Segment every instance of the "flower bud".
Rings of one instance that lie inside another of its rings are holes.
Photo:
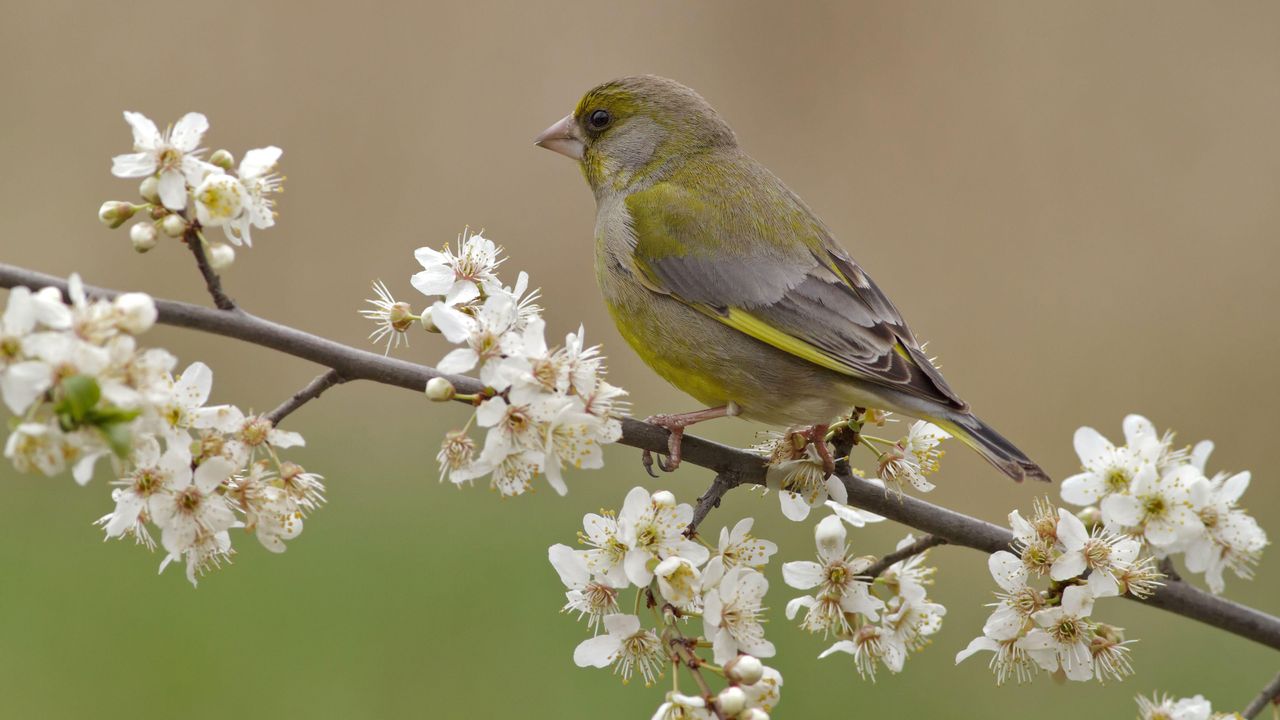
[[[428,332],[435,333],[439,333],[440,331],[434,322],[429,308],[426,308],[421,315],[419,319],[421,326]]]
[[[815,529],[815,538],[817,547],[822,551],[834,554],[841,554],[841,547],[844,542],[846,534],[839,516],[831,515],[820,521]]]
[[[179,238],[187,231],[187,222],[183,217],[177,214],[167,214],[161,222],[162,231],[168,236],[172,238]]]
[[[769,720],[770,716],[767,712],[760,708],[749,708],[738,715],[738,720]]]
[[[134,250],[140,253],[147,252],[155,247],[157,243],[157,233],[154,225],[149,222],[141,222],[132,226],[130,230],[130,237]]]
[[[412,325],[416,318],[413,315],[412,308],[408,303],[401,301],[393,304],[388,310],[388,322],[391,328],[397,332],[402,333],[407,332]]]
[[[656,507],[665,508],[674,508],[677,503],[675,496],[669,491],[662,490],[652,493],[652,502]]]
[[[116,229],[133,216],[137,209],[130,203],[118,201],[109,201],[103,203],[98,214],[99,220],[105,225],[112,229]]]
[[[155,304],[151,297],[144,293],[131,292],[122,294],[115,298],[113,306],[117,316],[116,323],[117,327],[131,334],[136,335],[143,333],[154,325],[158,315]],[[154,230],[152,236],[154,241]]]
[[[716,699],[716,705],[722,715],[728,717],[732,717],[737,715],[745,709],[747,698],[745,693],[740,687],[734,686],[730,686],[721,691]]]
[[[724,668],[726,676],[732,681],[744,685],[749,686],[759,682],[763,675],[763,663],[753,655],[738,655],[725,664]]]
[[[232,170],[234,166],[234,157],[230,152],[224,149],[219,149],[212,154],[209,159],[210,163],[228,172]]]
[[[428,381],[425,391],[428,398],[433,401],[441,402],[450,400],[456,395],[456,390],[453,384],[448,380],[442,377],[435,377]]]
[[[1102,516],[1098,507],[1094,506],[1090,506],[1084,508],[1077,513],[1077,516],[1086,527],[1090,530],[1102,524]]]
[[[226,244],[219,243],[209,247],[207,255],[210,266],[216,271],[220,271],[230,266],[235,261],[235,252],[233,248]]]
[[[148,202],[157,205],[161,203],[159,195],[159,179],[154,175],[144,178],[139,187],[139,193],[142,198]]]

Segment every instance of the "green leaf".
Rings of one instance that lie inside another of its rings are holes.
[[[99,429],[113,453],[122,459],[127,459],[132,449],[132,434],[128,422],[116,422],[99,425]]]
[[[83,423],[99,401],[101,397],[101,391],[95,378],[88,375],[75,375],[63,379],[60,384],[61,398],[54,411],[72,427],[77,427]]]

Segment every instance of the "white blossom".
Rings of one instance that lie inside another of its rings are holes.
[[[768,582],[761,573],[746,567],[740,566],[727,571],[705,595],[703,617],[704,635],[712,642],[715,662],[722,665],[741,651],[759,657],[772,657],[775,653],[774,645],[764,638],[764,631],[761,621],[763,598],[768,588]]]
[[[921,492],[930,492],[935,486],[925,478],[936,471],[942,452],[938,447],[942,440],[949,439],[951,435],[935,425],[924,421],[916,421],[910,426],[907,435],[882,453],[879,460],[878,476],[885,482],[900,488],[905,480]]]
[[[112,174],[122,178],[139,178],[158,174],[159,180],[158,192],[163,205],[171,210],[182,210],[186,207],[187,187],[199,185],[205,173],[214,167],[198,159],[201,152],[197,147],[208,128],[206,116],[196,112],[187,113],[172,127],[161,133],[153,121],[139,113],[126,111],[123,116],[133,131],[135,153],[114,156]]]
[[[787,604],[786,617],[793,620],[802,607],[806,612],[800,626],[811,632],[835,633],[848,632],[851,628],[846,614],[861,614],[873,621],[877,620],[885,602],[869,593],[869,585],[861,573],[871,565],[872,559],[851,557],[846,541],[846,531],[841,520],[835,516],[827,516],[815,528],[818,562],[808,561],[785,562],[782,568],[784,581],[793,588],[804,590],[818,588],[817,594],[797,597]]]
[[[684,695],[677,692],[670,692],[650,720],[712,720],[715,716],[707,707],[706,701],[701,697]]]
[[[853,656],[859,676],[875,680],[876,667],[881,664],[891,672],[896,673],[901,671],[904,665],[907,651],[900,638],[894,633],[877,625],[868,624],[860,627],[853,632],[852,638],[838,641],[820,654],[818,658],[825,658],[837,652],[847,653]]]
[[[1081,681],[1094,678],[1093,658],[1090,649],[1092,626],[1088,618],[1093,608],[1094,598],[1087,587],[1074,585],[1064,589],[1060,605],[1039,610],[1031,616],[1038,627],[1028,632],[1021,642],[1028,655],[1045,670],[1054,672],[1061,668],[1068,679]]]
[[[1219,717],[1213,714],[1211,703],[1200,695],[1176,700],[1168,696],[1150,697],[1138,696],[1137,701],[1141,720],[1208,720],[1212,717]]]
[[[701,573],[695,564],[685,557],[672,556],[660,561],[653,571],[660,591],[665,600],[681,610],[696,611],[701,608]]]
[[[784,516],[791,520],[799,522],[807,518],[811,511],[831,499],[841,505],[847,504],[847,492],[842,482],[834,476],[828,476],[824,463],[817,450],[804,434],[796,431],[784,433],[769,433],[766,441],[755,446],[752,450],[766,457],[768,466],[766,477],[767,486],[777,490],[781,509]]]
[[[623,533],[623,542],[628,549],[624,561],[624,570],[629,581],[638,586],[647,586],[653,577],[653,568],[661,561],[670,557],[683,557],[699,567],[709,559],[708,549],[683,535],[693,516],[693,507],[687,504],[670,505],[658,502],[642,487],[635,487],[626,496],[617,520]]]
[[[1101,529],[1090,534],[1081,520],[1064,509],[1060,509],[1056,536],[1063,550],[1050,568],[1050,578],[1056,581],[1063,581],[1089,573],[1087,583],[1094,597],[1105,597],[1119,594],[1119,581],[1117,577],[1137,559],[1141,546],[1137,540],[1109,533]]]
[[[548,557],[553,567],[566,587],[566,603],[562,611],[578,613],[579,618],[586,618],[588,626],[594,634],[598,632],[605,616],[618,611],[616,588],[594,579],[586,560],[586,552],[574,550],[566,545],[558,544],[549,548]]]
[[[1222,572],[1229,567],[1239,578],[1252,578],[1252,568],[1268,541],[1265,533],[1254,518],[1238,507],[1239,500],[1248,487],[1251,477],[1249,471],[1229,475],[1221,473],[1212,478],[1201,477],[1192,484],[1190,498],[1192,508],[1201,522],[1204,530],[1194,534],[1188,545],[1184,558],[1189,572],[1204,573],[1206,582],[1214,593],[1221,593],[1225,585]]]
[[[238,175],[245,191],[245,210],[242,223],[235,228],[247,245],[251,246],[250,226],[265,229],[271,227],[275,224],[274,200],[270,196],[282,191],[283,178],[274,171],[283,151],[274,145],[263,148],[252,149],[246,152],[238,168]]]
[[[602,618],[606,633],[585,640],[576,647],[574,654],[574,663],[580,667],[594,667],[601,668],[614,666],[614,672],[620,675],[625,682],[637,671],[648,686],[662,673],[662,669],[667,660],[660,638],[651,630],[642,628],[639,619],[634,615],[610,614]]]
[[[459,236],[456,247],[445,245],[442,251],[423,246],[415,251],[415,257],[424,269],[412,277],[410,282],[416,290],[428,296],[443,296],[443,306],[451,307],[468,303],[480,297],[482,292],[487,295],[501,295],[503,288],[496,275],[496,269],[504,261],[498,257],[501,250],[490,240],[483,237],[481,232],[465,236]]]
[[[229,241],[234,245],[240,245],[243,239],[247,240],[250,221],[247,214],[247,207],[250,201],[248,194],[240,180],[228,174],[218,172],[207,175],[194,190],[195,206],[197,220],[205,227],[222,227]]]
[[[465,373],[480,365],[480,378],[486,384],[500,390],[505,388],[499,361],[505,356],[517,351],[518,338],[511,333],[518,317],[516,306],[511,297],[503,292],[488,297],[476,311],[474,317],[442,302],[435,303],[430,310],[432,320],[449,342],[465,345],[450,352],[437,365],[442,374]]]
[[[1101,508],[1108,527],[1116,530],[1133,528],[1153,546],[1159,549],[1172,550],[1182,541],[1200,529],[1202,525],[1191,506],[1191,487],[1199,478],[1199,471],[1188,464],[1174,468],[1161,477],[1152,472],[1142,472],[1133,481],[1129,494],[1110,494],[1101,501]]]
[[[708,570],[716,567],[719,574],[734,567],[743,566],[761,570],[767,563],[770,557],[777,552],[776,544],[767,540],[756,538],[750,534],[754,519],[747,517],[737,522],[732,529],[726,527],[721,529],[716,552],[708,561]]]

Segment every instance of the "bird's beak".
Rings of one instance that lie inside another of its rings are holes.
[[[542,132],[535,140],[534,144],[580,161],[583,157],[585,146],[572,113],[560,120]]]

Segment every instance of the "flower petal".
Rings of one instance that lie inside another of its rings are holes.
[[[209,126],[206,116],[197,112],[189,112],[176,123],[170,136],[170,141],[175,148],[184,152],[190,152],[196,149]]]
[[[187,181],[183,174],[176,170],[166,170],[160,174],[159,178],[158,194],[164,206],[169,209],[179,211],[185,209],[187,201]]]
[[[114,155],[111,173],[115,176],[122,178],[132,178],[145,177],[154,174],[157,168],[156,159],[152,153],[144,152]]]
[[[577,667],[593,667],[602,668],[607,667],[611,664],[621,648],[620,638],[610,634],[602,634],[585,640],[575,648],[573,659]]]
[[[1103,460],[1114,452],[1114,445],[1096,430],[1090,427],[1081,427],[1076,432],[1073,439],[1074,447],[1081,462],[1086,468],[1091,467]]]
[[[825,578],[825,568],[814,561],[794,561],[782,564],[782,571],[784,582],[789,586],[797,589],[806,590],[821,584]]]
[[[966,648],[955,655],[955,663],[958,664],[969,657],[980,651],[985,651],[998,652],[1000,645],[994,640],[985,636],[981,636],[972,640]]]

